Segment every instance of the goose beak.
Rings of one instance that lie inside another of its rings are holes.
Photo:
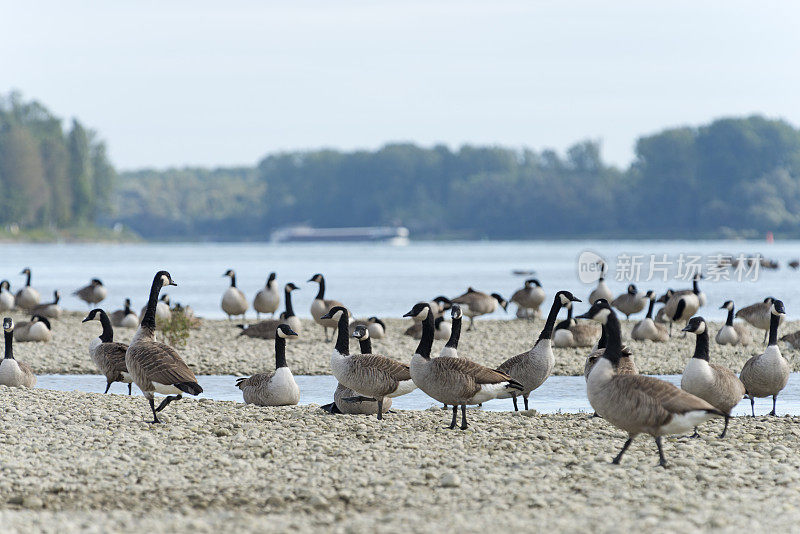
[[[170,281],[169,286],[176,286],[176,288],[178,284],[173,281]]]
[[[287,334],[287,335],[292,337],[295,338],[299,337],[299,334],[298,334],[294,331],[290,329],[289,330]]]
[[[331,313],[329,312],[327,313],[321,317],[319,318],[322,319],[331,319],[332,317]]]
[[[685,332],[689,332],[691,331],[691,327],[688,325],[686,325],[681,331]]]
[[[90,319],[88,316],[81,321],[83,323],[90,321]]]
[[[572,302],[582,302],[582,300],[577,298],[573,296],[571,299]]]
[[[404,314],[403,317],[413,317],[414,315],[413,310]]]

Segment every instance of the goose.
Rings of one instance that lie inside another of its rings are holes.
[[[342,306],[335,306],[320,318],[326,320],[333,319],[337,321],[337,341],[331,356],[331,372],[342,385],[359,393],[359,397],[363,397],[377,401],[377,419],[382,420],[383,412],[384,397],[396,397],[412,392],[416,387],[409,372],[409,366],[384,356],[371,354],[350,355],[348,327],[349,311]]]
[[[411,360],[410,370],[413,381],[427,395],[444,404],[453,406],[453,417],[449,429],[455,429],[459,405],[461,407],[462,419],[460,428],[464,431],[468,426],[465,406],[479,404],[495,398],[502,394],[508,395],[521,392],[524,387],[506,373],[483,366],[462,357],[447,357],[431,358],[431,349],[433,341],[434,317],[428,303],[417,303],[404,317],[422,317],[423,333],[418,346]]]
[[[234,316],[240,316],[244,319],[248,304],[247,300],[243,292],[236,287],[236,276],[234,270],[229,269],[222,275],[230,278],[230,287],[224,292],[221,303],[222,310],[227,314],[229,320]]]
[[[637,288],[634,284],[629,284],[627,290],[627,292],[619,296],[612,301],[610,305],[626,315],[626,320],[629,320],[630,315],[641,312],[645,307],[647,300],[645,297],[639,295]]]
[[[451,321],[446,320],[444,316],[435,317],[434,324],[434,339],[439,340],[444,340],[449,339],[452,329]],[[415,320],[413,324],[403,334],[417,340],[421,339],[422,331],[422,323]]]
[[[787,384],[790,371],[788,362],[782,355],[777,345],[777,335],[778,327],[785,313],[783,302],[776,299],[770,303],[771,324],[770,322],[768,345],[763,353],[752,357],[745,363],[740,374],[740,378],[746,389],[746,396],[751,400],[751,410],[754,418],[754,405],[756,397],[762,398],[772,396],[773,400],[773,408],[769,415],[776,415],[775,409],[777,396]]]
[[[445,312],[451,308],[453,303],[450,299],[441,295],[434,298],[431,302],[431,308],[434,313],[434,318],[444,316]]]
[[[276,328],[281,324],[287,324],[293,331],[299,332],[301,324],[299,318],[294,314],[291,299],[291,292],[295,290],[299,289],[295,284],[290,282],[284,286],[285,304],[286,309],[278,319],[270,319],[251,325],[239,324],[236,326],[242,329],[240,336],[245,336],[254,338],[273,339],[277,332]],[[297,337],[288,336],[284,339],[290,340],[297,339]]]
[[[93,278],[88,285],[77,290],[72,294],[87,303],[90,307],[97,304],[105,299],[107,295],[107,291],[100,279]]]
[[[607,347],[590,372],[587,384],[587,394],[590,404],[599,415],[614,426],[628,432],[628,438],[619,453],[613,460],[612,464],[619,464],[623,455],[638,434],[645,433],[654,437],[659,453],[659,466],[667,467],[662,446],[662,436],[683,433],[715,417],[725,417],[724,413],[707,402],[669,383],[650,376],[616,373],[615,368],[622,356],[622,349],[620,323],[615,313],[607,301],[599,300],[581,317],[597,321],[606,327]]]
[[[352,335],[356,327],[362,325],[369,329],[369,335],[371,339],[384,339],[386,328],[385,323],[376,316],[372,316],[364,320],[356,320],[349,324],[349,333]]]
[[[745,386],[737,376],[729,369],[709,362],[709,336],[706,321],[701,317],[693,317],[683,330],[696,335],[696,342],[694,354],[685,367],[681,380],[681,389],[690,393],[706,401],[725,414],[725,424],[722,432],[719,437],[724,438],[726,433],[730,417],[731,410],[741,401],[745,394]],[[699,437],[696,427],[692,437]]]
[[[605,281],[605,274],[608,266],[603,262],[598,262],[600,269],[600,276],[597,285],[590,293],[588,302],[593,303],[601,298],[611,302],[614,297],[611,291]]]
[[[726,322],[717,333],[715,337],[716,343],[720,345],[739,345],[746,346],[751,343],[751,336],[749,330],[743,324],[739,323],[734,324],[734,301],[728,300],[719,308],[728,310]]]
[[[49,342],[52,338],[52,334],[51,325],[48,319],[39,315],[33,315],[30,321],[22,323],[15,327],[14,332],[15,341],[23,342]]]
[[[159,325],[170,321],[172,315],[170,305],[170,298],[168,294],[163,294],[157,302],[155,314],[157,323]],[[147,306],[142,308],[139,318],[140,324],[143,319],[147,309]]]
[[[33,308],[32,313],[49,318],[60,318],[63,309],[59,305],[60,298],[61,296],[60,291],[56,290],[53,292],[54,298],[53,302],[38,305]]]
[[[100,336],[91,340],[89,347],[89,355],[94,363],[107,380],[107,385],[104,393],[108,393],[113,382],[120,382],[128,384],[128,394],[132,395],[132,379],[125,364],[125,358],[128,345],[113,341],[113,328],[109,318],[104,310],[98,308],[91,310],[81,323],[92,321],[99,321],[102,326],[102,332]]]
[[[463,313],[459,305],[454,305],[451,309],[451,333],[447,342],[440,352],[440,357],[460,357],[457,350],[460,337],[462,320]],[[441,319],[440,317],[435,320]]]
[[[794,350],[800,349],[800,330],[780,337],[780,340],[786,342],[790,349],[796,349]]]
[[[601,336],[596,346],[585,360],[584,371],[584,377],[587,382],[590,373],[593,367],[602,356],[605,350],[607,343],[607,334],[604,325],[601,329]],[[622,355],[617,363],[615,367],[615,372],[619,374],[639,374],[631,352],[626,346],[622,346]],[[606,299],[597,299],[601,301]]]
[[[137,328],[139,323],[139,318],[131,308],[131,302],[129,298],[125,298],[123,309],[112,312],[110,317],[112,325],[114,326],[126,328]]]
[[[674,292],[667,298],[664,308],[664,314],[669,322],[669,334],[671,337],[672,329],[673,322],[685,323],[693,316],[694,316],[700,307],[699,290],[697,286],[697,279],[694,279],[694,289]]]
[[[5,344],[5,352],[4,359],[0,361],[0,385],[11,387],[20,387],[33,388],[38,380],[28,365],[15,359],[13,353],[13,348],[14,332],[15,326],[12,318],[7,317],[3,319],[3,324]]]
[[[517,394],[521,394],[524,401],[525,410],[528,410],[528,397],[531,392],[543,384],[550,375],[554,366],[555,362],[551,341],[556,319],[561,307],[565,306],[570,302],[581,302],[571,292],[562,290],[556,294],[545,324],[536,342],[530,350],[512,357],[503,362],[497,369],[510,376],[517,382],[523,385],[521,393],[513,392],[512,397],[515,411],[518,411]]]
[[[566,320],[562,321],[555,326],[552,340],[553,346],[560,348],[573,347],[591,347],[594,343],[598,330],[594,324],[587,322],[578,322],[573,317],[573,307],[571,301],[566,307],[568,311],[568,316]]]
[[[10,311],[14,310],[16,306],[15,301],[14,295],[10,291],[10,284],[8,280],[2,280],[0,283],[0,312]]]
[[[524,281],[523,287],[514,292],[509,302],[517,303],[518,310],[524,310],[524,317],[529,318],[537,317],[540,313],[540,307],[546,297],[545,293],[538,279],[531,278]]]
[[[766,297],[762,302],[750,305],[740,309],[735,313],[735,317],[741,319],[758,329],[765,330],[764,342],[767,343],[767,336],[769,332],[772,316],[771,310],[774,299],[773,297]],[[783,321],[783,316],[780,316],[780,325]]]
[[[147,398],[154,417],[152,424],[160,423],[156,413],[165,408],[172,401],[181,399],[183,393],[198,395],[203,391],[194,374],[174,348],[154,340],[156,325],[156,306],[160,290],[165,286],[177,286],[167,271],[158,271],[155,276],[152,283],[146,311],[138,328],[126,352],[125,360],[126,366],[134,382]],[[154,393],[167,395],[156,409],[154,402]]]
[[[474,317],[493,313],[497,308],[498,303],[506,312],[508,303],[500,294],[496,293],[488,294],[469,287],[465,293],[456,298],[451,299],[452,303],[462,304],[463,308],[463,314],[470,318],[470,326],[467,331],[474,330]]]
[[[655,293],[650,289],[645,296],[649,301],[648,310],[645,318],[635,324],[631,332],[631,338],[638,341],[648,340],[656,342],[666,342],[669,336],[666,326],[663,323],[654,321],[653,316],[654,306],[656,302]]]
[[[38,291],[31,287],[31,269],[26,267],[26,268],[22,270],[20,274],[26,275],[26,285],[16,293],[15,302],[16,307],[26,310],[32,310],[40,301],[40,295]]]
[[[261,406],[280,406],[297,405],[300,398],[300,391],[291,371],[286,363],[285,351],[287,338],[297,338],[298,334],[285,324],[280,324],[273,335],[275,340],[275,371],[267,373],[260,373],[247,378],[240,378],[236,381],[236,385],[242,392],[245,403]]]
[[[317,273],[308,280],[308,282],[314,282],[319,284],[318,292],[311,304],[310,312],[314,321],[323,327],[326,341],[330,341],[328,334],[328,328],[336,329],[339,323],[331,318],[323,318],[335,307],[343,307],[342,303],[338,301],[324,298],[325,292],[325,280],[323,274]]]
[[[257,319],[260,319],[260,313],[269,313],[273,318],[275,311],[279,308],[280,302],[280,294],[276,280],[276,272],[271,272],[266,283],[264,288],[257,292],[253,301],[253,307],[257,314]]]

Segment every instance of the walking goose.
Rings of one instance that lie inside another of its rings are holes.
[[[26,285],[16,293],[15,300],[15,306],[23,310],[32,310],[40,301],[40,295],[38,291],[31,287],[31,269],[26,267],[26,268],[22,270],[20,274],[26,275]]]
[[[743,320],[758,329],[765,330],[764,341],[766,344],[772,318],[772,306],[774,299],[773,297],[766,297],[762,302],[750,305],[740,309],[735,313],[735,317]],[[783,316],[780,316],[780,322],[783,323]]]
[[[49,342],[52,338],[52,332],[50,323],[48,319],[39,315],[33,315],[30,321],[21,323],[15,327],[14,332],[15,341],[23,342]]]
[[[132,379],[125,364],[125,358],[128,345],[113,341],[113,328],[110,320],[104,310],[98,308],[90,311],[86,318],[81,321],[84,323],[95,320],[101,321],[102,331],[100,336],[91,340],[89,346],[89,355],[94,363],[107,380],[107,386],[104,393],[108,393],[113,382],[127,383],[129,395],[132,395]]]
[[[156,325],[156,306],[160,290],[166,285],[177,286],[167,271],[158,271],[153,280],[147,306],[141,323],[126,352],[125,360],[126,366],[133,380],[148,400],[154,417],[152,423],[160,423],[156,413],[165,408],[171,401],[181,399],[183,393],[198,395],[203,391],[195,376],[173,347],[154,341]],[[167,395],[156,409],[154,402],[154,393]]]
[[[760,398],[772,396],[773,400],[773,408],[769,415],[776,415],[775,409],[777,396],[787,384],[790,371],[788,362],[782,355],[777,345],[777,335],[778,327],[785,313],[783,302],[776,299],[771,302],[770,307],[771,320],[769,330],[769,338],[768,345],[763,353],[752,357],[745,363],[740,374],[740,378],[746,389],[746,396],[750,398],[752,415],[754,416],[754,405],[756,397]]]
[[[222,310],[228,315],[228,319],[231,320],[232,316],[240,316],[244,319],[248,304],[247,300],[243,292],[236,287],[236,276],[234,270],[230,269],[222,275],[230,278],[230,287],[224,292],[221,303]]]
[[[337,328],[339,322],[331,318],[323,318],[335,307],[343,307],[342,303],[338,301],[324,298],[325,294],[325,280],[323,274],[317,273],[308,280],[308,282],[314,282],[319,284],[319,288],[317,294],[312,302],[310,310],[313,320],[323,327],[326,341],[330,341],[328,334],[328,328]]]
[[[269,319],[251,325],[237,324],[237,327],[242,329],[240,336],[265,339],[274,339],[279,325],[284,324],[288,325],[293,331],[299,332],[301,324],[299,318],[294,314],[291,299],[291,291],[299,289],[296,285],[290,282],[284,286],[285,302],[285,310],[278,319]],[[297,339],[298,336],[289,336],[284,339],[289,340]]]
[[[508,303],[500,294],[496,293],[488,294],[469,287],[465,293],[456,298],[452,299],[452,303],[462,304],[463,314],[470,318],[470,326],[467,331],[474,330],[474,317],[493,313],[497,308],[498,303],[504,311],[506,311]]]
[[[538,279],[532,278],[525,280],[523,287],[514,292],[509,302],[517,303],[518,308],[525,311],[524,316],[528,318],[537,317],[540,313],[540,307],[546,297],[545,293]]]
[[[685,367],[681,380],[681,388],[686,391],[708,402],[725,414],[725,425],[719,437],[724,438],[729,422],[731,410],[741,401],[745,394],[745,386],[737,376],[729,369],[709,362],[709,336],[706,321],[701,317],[693,317],[683,330],[692,333],[697,336],[694,354]],[[693,437],[700,436],[696,428]]]
[[[8,280],[2,280],[0,283],[0,312],[12,311],[16,307],[14,295],[10,291],[10,284]]]
[[[722,345],[739,345],[746,346],[751,343],[751,337],[750,332],[747,327],[740,323],[734,324],[734,301],[728,300],[719,308],[728,310],[726,322],[717,333],[715,337],[717,344]]]
[[[573,318],[573,307],[571,301],[566,307],[568,311],[568,315],[566,320],[562,321],[555,326],[552,341],[554,346],[558,348],[575,347],[590,347],[594,345],[598,330],[595,324],[583,321],[579,322]]]
[[[37,380],[30,367],[26,364],[15,359],[13,353],[14,328],[15,328],[12,318],[7,317],[3,319],[3,324],[5,344],[5,352],[4,359],[0,361],[0,385],[11,387],[22,387],[33,388]]]
[[[129,298],[125,298],[123,309],[112,312],[110,317],[112,325],[114,326],[126,328],[137,328],[139,323],[139,316],[133,312],[131,308],[131,302]]]
[[[550,375],[554,366],[555,362],[551,341],[556,319],[561,307],[565,306],[571,302],[581,302],[571,292],[562,290],[556,294],[545,324],[534,346],[528,351],[512,357],[501,364],[497,370],[507,374],[523,386],[521,393],[515,391],[511,393],[515,411],[518,411],[517,394],[521,394],[524,401],[525,410],[528,410],[528,397],[531,392],[543,384]]]
[[[280,294],[276,280],[276,272],[271,272],[266,283],[264,288],[257,292],[253,301],[253,307],[257,314],[257,319],[260,319],[260,313],[270,313],[273,317],[280,304]]]
[[[606,264],[603,262],[598,262],[601,270],[599,279],[596,287],[590,293],[588,302],[593,303],[601,298],[611,302],[614,298],[612,293],[605,281],[605,275],[607,268]]]
[[[40,304],[33,308],[32,313],[49,318],[60,318],[63,309],[59,306],[60,296],[60,291],[56,290],[54,292],[54,299],[51,303]]]
[[[76,290],[73,294],[88,304],[90,307],[97,304],[106,298],[107,295],[107,291],[100,279],[93,278],[88,285]]]
[[[582,317],[595,320],[606,326],[607,346],[602,356],[591,370],[587,383],[587,393],[590,404],[599,415],[616,427],[628,432],[628,438],[618,455],[611,462],[617,465],[635,437],[642,432],[654,437],[658,449],[660,466],[666,467],[661,438],[665,435],[683,433],[714,417],[725,417],[724,413],[707,402],[664,381],[646,375],[619,374],[614,370],[622,355],[621,333],[619,320],[607,301],[599,300]]]
[[[275,340],[275,371],[267,373],[260,373],[247,378],[240,378],[236,381],[236,385],[242,392],[245,403],[261,406],[285,406],[298,404],[300,397],[300,392],[292,373],[286,363],[285,351],[287,338],[297,338],[298,334],[285,324],[281,324],[276,327],[276,331],[273,335]]]
[[[385,397],[396,397],[412,392],[416,387],[410,376],[409,366],[384,356],[371,354],[350,355],[348,330],[349,314],[348,310],[342,306],[334,306],[330,311],[320,318],[324,320],[333,319],[337,321],[337,339],[335,347],[331,355],[331,372],[342,385],[359,393],[359,395],[377,401],[378,409],[377,415],[378,419],[382,419],[383,409],[383,401]]]
[[[648,310],[645,318],[635,324],[631,332],[631,338],[638,341],[648,340],[656,342],[666,342],[669,336],[667,329],[662,322],[656,323],[653,319],[653,313],[656,300],[655,294],[651,289],[646,293],[646,297],[649,301]]]
[[[637,287],[633,284],[629,284],[627,290],[627,292],[619,296],[612,301],[610,305],[626,315],[626,320],[629,320],[630,315],[641,312],[644,308],[647,302],[646,297],[640,296]]]

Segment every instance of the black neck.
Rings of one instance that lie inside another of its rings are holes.
[[[285,316],[288,320],[288,318],[295,315],[293,309],[291,299],[291,290],[285,288]]]
[[[126,316],[132,313],[132,311],[128,302],[126,300],[124,307],[124,315],[126,315]]]
[[[601,332],[601,336],[598,342],[598,344],[597,348],[600,349],[605,349],[607,345],[607,330],[606,325],[602,325]]]
[[[547,318],[545,325],[538,339],[540,340],[545,339],[551,339],[557,317],[561,307],[561,297],[557,295],[554,301],[550,311]]]
[[[709,337],[707,325],[701,334],[697,335],[695,351],[693,357],[707,361],[709,361]]]
[[[605,351],[603,356],[616,366],[622,355],[622,349],[620,323],[614,312],[610,311],[608,315],[604,330],[607,338]]]
[[[54,297],[53,304],[58,304],[60,299],[60,296],[57,294],[55,294]]]
[[[318,299],[324,299],[325,289],[325,282],[324,277],[320,277],[318,292],[315,298]]]
[[[434,320],[432,311],[428,307],[428,314],[422,322],[422,335],[418,346],[415,353],[429,360],[434,338]]]
[[[337,339],[335,348],[340,355],[349,355],[349,339],[348,316],[347,312],[341,312],[341,316],[338,322],[337,333]]]
[[[5,359],[14,359],[13,352],[13,331],[4,331],[5,347]]]
[[[236,287],[236,278],[235,274],[232,274],[230,277],[231,281],[231,286],[229,287]]]
[[[769,336],[769,340],[768,345],[777,345],[777,334],[778,328],[780,321],[780,316],[775,314],[771,314]]]
[[[646,318],[651,319],[652,319],[654,308],[655,303],[655,299],[651,298],[649,304],[648,311],[646,317]]]
[[[26,287],[31,285],[31,273],[29,270],[26,277]]]
[[[461,329],[462,317],[452,319],[451,334],[447,343],[446,342],[446,347],[450,347],[454,349],[457,349],[459,341]]]
[[[726,325],[729,326],[733,326],[734,314],[734,310],[732,306],[729,310],[728,308],[728,313],[726,321]]]
[[[160,277],[157,276],[153,281],[146,309],[145,314],[142,320],[141,325],[154,331],[156,327],[156,306],[158,301],[158,297],[161,287],[161,282]]]
[[[275,364],[276,370],[282,367],[287,367],[285,354],[286,340],[281,336],[276,334],[275,341]]]
[[[372,354],[371,338],[367,337],[359,340],[360,350],[362,354]]]
[[[695,294],[699,294],[700,290],[699,289],[698,281],[699,280],[695,279],[693,281],[693,291]]]
[[[100,313],[100,320],[103,330],[100,336],[101,341],[105,343],[113,342],[113,328],[111,323],[106,313],[101,310]]]

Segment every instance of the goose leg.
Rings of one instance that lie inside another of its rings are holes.
[[[751,407],[752,417],[755,417],[754,410],[754,397],[751,396],[750,399],[751,403]]]
[[[461,426],[461,430],[466,430],[468,427],[466,413],[466,406],[467,405],[463,404],[461,405],[462,421]]]
[[[695,438],[699,438],[700,436],[700,435],[697,430],[697,427],[694,428],[694,433],[690,436],[689,437],[690,439]]]
[[[328,342],[330,341],[330,339],[328,335],[328,329],[327,327],[323,327],[324,329],[325,341]]]
[[[474,318],[470,316],[470,324],[467,330],[468,331],[472,331],[474,326]]]
[[[182,399],[182,395],[178,395],[165,397],[163,401],[160,404],[155,410],[156,412],[160,412],[161,411],[169,404],[173,401]]]
[[[730,415],[726,415],[725,417],[725,421],[723,430],[719,437],[721,439],[725,437],[729,423]]]
[[[776,405],[777,395],[773,395],[773,408],[769,415],[776,416]]]
[[[768,330],[765,330],[764,341],[762,342],[766,345],[767,344],[768,336]]]
[[[377,419],[382,421],[383,417],[383,397],[378,397],[377,400],[377,405],[378,409],[377,414]]]
[[[111,386],[112,382],[110,380],[108,383],[107,381],[107,386],[104,392],[104,394],[107,394]]]
[[[665,468],[668,467],[663,453],[662,441],[661,436],[654,438],[658,449],[659,457],[659,462],[658,466]]]
[[[132,395],[132,382],[130,383],[128,383],[128,387],[129,395]]]
[[[157,417],[157,411],[154,404],[154,399],[150,397],[149,402],[150,406],[153,413],[154,419],[151,423],[154,424],[160,423],[160,422]]]
[[[525,410],[527,411],[529,408],[528,400],[528,396],[527,395],[523,395],[524,405]]]
[[[448,429],[454,429],[456,425],[457,417],[457,405],[453,405],[453,417],[451,423],[449,427],[445,427]]]
[[[517,400],[517,396],[515,394],[512,398],[514,407],[514,412],[519,411],[518,406]]]
[[[618,455],[612,460],[612,464],[619,464],[622,457],[631,444],[634,438],[633,437],[629,437],[624,444]]]

